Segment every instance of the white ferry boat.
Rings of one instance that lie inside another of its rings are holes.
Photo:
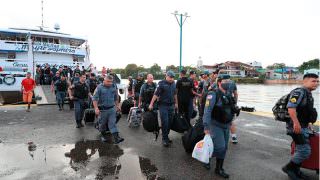
[[[89,53],[89,48],[86,39],[59,32],[59,26],[55,26],[56,31],[51,31],[45,30],[41,27],[40,29],[28,29],[16,28],[0,29],[0,103],[4,103],[21,101],[21,96],[18,95],[21,89],[21,82],[27,72],[31,72],[34,78],[35,74],[36,65],[44,66],[47,62],[51,66],[68,66],[73,69],[76,65],[87,68],[90,66]]]

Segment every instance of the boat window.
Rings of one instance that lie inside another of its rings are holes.
[[[16,57],[16,56],[15,52],[9,52],[8,55],[8,59],[15,59]]]
[[[0,53],[0,59],[4,59],[7,58],[8,54],[7,56],[7,53]]]
[[[54,42],[53,38],[52,38],[47,39],[50,40],[47,42],[52,43]]]
[[[48,43],[46,42],[48,42],[48,38],[42,38],[42,42]]]
[[[79,57],[78,60],[78,62],[84,62],[84,58],[83,57]]]
[[[35,41],[37,42],[41,42],[41,37],[36,37]]]
[[[59,39],[54,39],[54,44],[60,44],[60,43]]]
[[[26,39],[27,38],[23,37],[22,36],[21,41],[26,41]]]
[[[75,57],[74,55],[73,60],[74,62],[78,62],[78,57]]]

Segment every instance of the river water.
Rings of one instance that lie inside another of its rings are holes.
[[[237,87],[238,87],[239,99],[239,106],[247,106],[254,107],[258,111],[268,112],[272,112],[272,108],[279,98],[286,94],[290,93],[290,91],[297,87],[299,87],[299,85],[268,85],[260,84],[262,85],[244,84],[238,84]],[[319,101],[320,89],[318,88],[317,90],[313,91],[314,103],[314,105],[318,112],[320,112]]]
[[[265,112],[272,112],[272,107],[274,106],[278,99],[287,94],[292,90],[295,88],[301,86],[299,85],[284,85],[286,84],[276,85],[254,84],[237,84],[238,91],[239,95],[239,100],[238,105],[241,106],[255,107],[256,111]],[[317,112],[320,112],[320,101],[319,103],[320,88],[316,89],[318,90],[313,91],[314,103],[314,105],[317,110]],[[128,80],[124,79],[123,78],[122,83],[128,84]],[[158,80],[154,81],[158,83]]]

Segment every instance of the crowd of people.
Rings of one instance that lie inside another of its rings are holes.
[[[231,80],[229,75],[219,74],[219,70],[209,73],[207,70],[200,74],[200,81],[198,81],[196,72],[192,71],[181,70],[179,79],[175,82],[176,74],[171,71],[167,71],[163,80],[155,84],[152,73],[147,75],[147,81],[144,81],[144,74],[138,74],[136,78],[129,77],[128,91],[128,95],[134,98],[136,106],[146,111],[158,110],[160,115],[162,136],[162,143],[164,147],[168,147],[174,142],[169,138],[170,126],[175,110],[182,114],[191,126],[191,114],[198,109],[199,115],[195,123],[202,123],[204,127],[204,133],[210,135],[214,143],[214,151],[213,155],[216,159],[216,164],[215,173],[224,178],[229,178],[223,167],[224,161],[228,147],[230,134],[232,143],[236,144],[238,141],[235,128],[234,119],[238,115],[240,110],[237,106],[238,96],[237,87],[235,82]],[[59,110],[63,110],[64,99],[68,91],[69,100],[74,104],[75,112],[76,127],[79,128],[83,127],[82,121],[84,110],[92,104],[98,118],[98,128],[101,134],[101,140],[105,143],[108,132],[113,135],[115,145],[125,140],[120,137],[116,122],[116,113],[121,111],[119,103],[119,96],[117,87],[115,83],[115,78],[111,72],[105,71],[99,77],[93,72],[87,72],[79,69],[78,67],[72,71],[67,67],[57,69],[54,77],[51,76],[43,82],[51,82],[53,92],[56,94]],[[314,117],[310,118],[309,113],[313,107],[313,100],[311,92],[316,89],[319,84],[318,76],[314,74],[306,74],[303,79],[303,86],[292,91],[287,105],[291,121],[287,122],[288,133],[297,145],[297,147],[291,160],[282,170],[292,179],[307,178],[300,170],[301,162],[309,157],[310,153],[310,147],[308,140],[307,127],[314,121]],[[35,86],[30,80],[23,84],[22,90],[26,92],[26,102],[30,96],[28,93],[32,91]],[[48,70],[48,66],[44,71],[45,79],[49,71],[53,73],[53,69]],[[36,77],[39,83],[42,84],[41,75]],[[211,168],[210,163],[204,165],[207,169]],[[30,74],[28,74],[26,79],[30,79]],[[24,85],[29,83],[29,87]]]

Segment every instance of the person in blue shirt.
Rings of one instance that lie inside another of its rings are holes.
[[[161,125],[162,131],[162,142],[164,147],[169,147],[169,146],[172,142],[169,138],[168,136],[170,131],[170,125],[172,121],[174,110],[178,108],[178,104],[176,92],[176,85],[174,81],[175,73],[169,70],[166,74],[166,79],[159,82],[157,88],[151,101],[149,106],[149,110],[152,110],[155,102],[158,98],[158,104],[162,126]]]
[[[217,82],[217,88],[213,90],[208,92],[208,94],[206,98],[204,114],[203,119],[204,130],[205,134],[211,135],[214,145],[214,152],[213,154],[216,158],[216,164],[215,173],[220,176],[224,178],[228,178],[230,176],[223,170],[223,165],[227,150],[228,146],[229,136],[229,132],[230,128],[234,115],[232,111],[232,107],[231,100],[230,96],[227,95],[228,83],[227,79],[224,79],[220,77]],[[210,169],[210,163],[205,166],[208,169]]]
[[[106,134],[107,127],[108,127],[113,136],[114,140],[114,144],[117,144],[125,140],[119,136],[119,132],[117,127],[116,124],[116,111],[120,111],[120,107],[119,105],[117,88],[113,81],[113,76],[109,75],[107,75],[104,80],[102,85],[101,83],[96,89],[92,98],[95,111],[95,115],[99,116],[99,130],[100,131],[102,136],[101,139],[104,143],[105,142],[107,141]]]
[[[304,160],[308,159],[311,154],[311,148],[309,142],[309,128],[310,123],[316,122],[317,118],[317,113],[314,107],[314,100],[312,96],[311,91],[316,90],[319,84],[319,79],[318,75],[314,74],[305,74],[303,78],[303,86],[299,88],[294,89],[290,94],[289,99],[287,106],[290,119],[287,123],[287,134],[291,136],[296,145],[294,153],[289,163],[282,168],[283,172],[284,172],[292,179],[310,179],[305,175],[300,171],[301,164]]]

